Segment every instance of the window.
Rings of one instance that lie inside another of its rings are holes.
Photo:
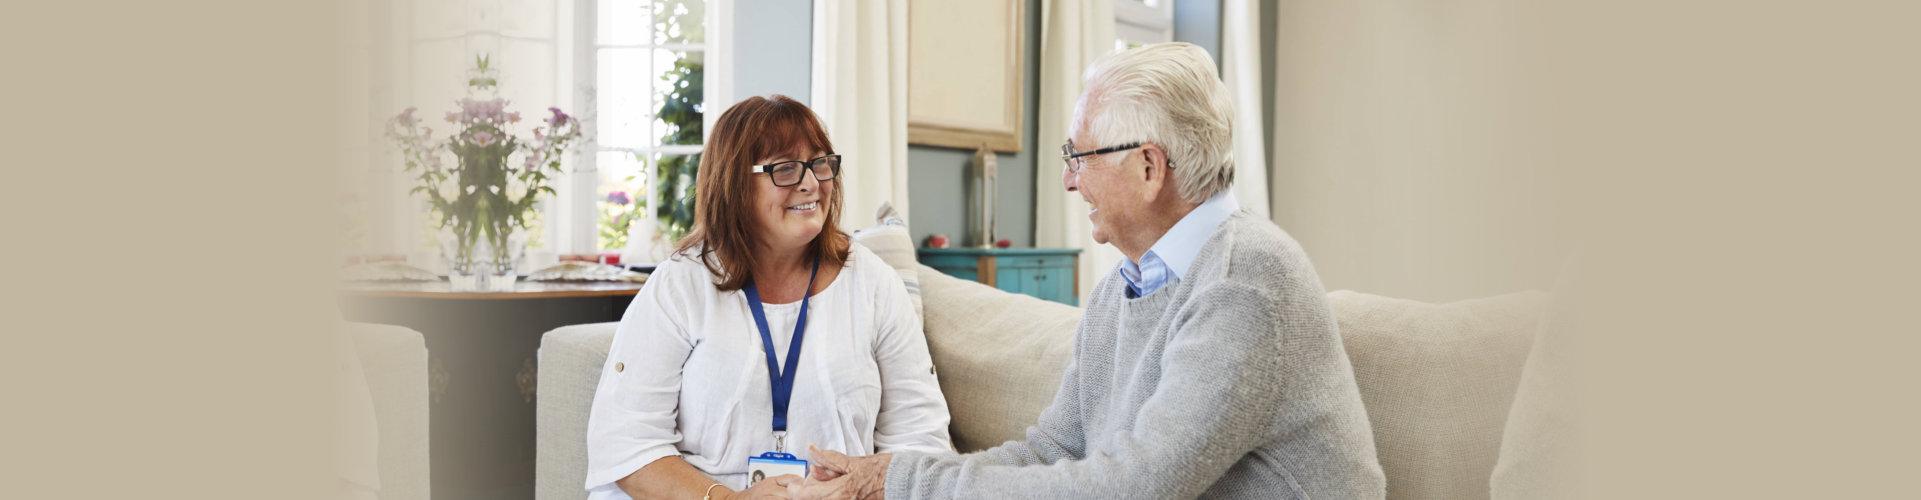
[[[589,165],[593,175],[590,217],[579,217],[571,230],[592,232],[593,250],[657,258],[666,245],[685,232],[692,217],[691,189],[704,135],[707,21],[706,0],[591,0],[592,23],[579,23],[591,32],[591,58],[582,60],[577,81],[592,83],[583,102],[593,109],[587,114]]]
[[[1115,30],[1115,50],[1122,50],[1151,43],[1168,42],[1173,40],[1173,0],[1111,0],[1114,2]]]
[[[528,254],[552,256],[622,252],[629,260],[648,261],[664,256],[666,244],[685,231],[691,216],[691,187],[707,123],[706,102],[727,102],[704,84],[724,77],[724,42],[709,35],[727,27],[733,0],[403,0],[369,10],[368,26],[390,26],[372,31],[368,50],[380,59],[369,68],[370,123],[380,123],[411,105],[434,117],[462,95],[476,56],[488,56],[499,73],[498,96],[509,100],[509,109],[531,117],[544,116],[553,105],[582,120],[584,134],[551,183],[557,194],[541,201],[534,226],[528,233]],[[410,261],[432,266],[439,230],[411,189],[414,184],[375,127],[368,158],[375,167],[358,183],[369,194],[351,193],[362,212],[392,216],[363,216],[355,231],[364,252],[404,252]]]

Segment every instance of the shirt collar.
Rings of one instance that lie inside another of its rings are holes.
[[[1228,190],[1224,189],[1211,197],[1182,218],[1150,248],[1149,252],[1156,256],[1165,266],[1173,279],[1180,279],[1185,276],[1203,246],[1218,228],[1240,208],[1237,198]]]

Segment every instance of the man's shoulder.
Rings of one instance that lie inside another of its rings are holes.
[[[1211,281],[1250,281],[1257,285],[1269,284],[1277,285],[1291,275],[1311,268],[1305,253],[1297,241],[1275,224],[1242,210],[1229,218],[1209,241],[1197,260],[1193,274],[1199,279]]]

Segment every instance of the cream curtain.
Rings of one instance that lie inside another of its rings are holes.
[[[1233,122],[1233,156],[1235,160],[1235,179],[1231,189],[1244,209],[1264,218],[1269,217],[1268,177],[1262,118],[1260,45],[1260,4],[1252,0],[1225,0],[1222,6],[1222,64],[1223,78],[1235,103]]]
[[[1036,183],[1036,246],[1081,248],[1079,293],[1083,300],[1096,282],[1123,258],[1112,246],[1093,243],[1087,214],[1089,208],[1077,193],[1069,193],[1064,190],[1061,177],[1064,166],[1057,158],[1059,146],[1067,139],[1075,102],[1082,90],[1082,73],[1098,57],[1114,50],[1114,17],[1111,2],[1102,1],[1043,0],[1039,96]]]
[[[841,224],[849,229],[871,226],[878,206],[890,202],[904,217],[908,216],[906,57],[907,0],[817,0],[814,4],[814,33],[810,107],[821,117],[839,153],[847,157],[841,184],[845,201]]]

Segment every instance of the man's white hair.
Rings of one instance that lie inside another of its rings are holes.
[[[1181,199],[1198,204],[1230,186],[1233,180],[1232,129],[1233,104],[1211,58],[1202,48],[1185,42],[1151,44],[1111,54],[1094,62],[1084,74],[1084,92],[1076,104],[1076,116],[1098,144],[1074,145],[1080,151],[1139,141],[1160,145],[1167,153]]]

